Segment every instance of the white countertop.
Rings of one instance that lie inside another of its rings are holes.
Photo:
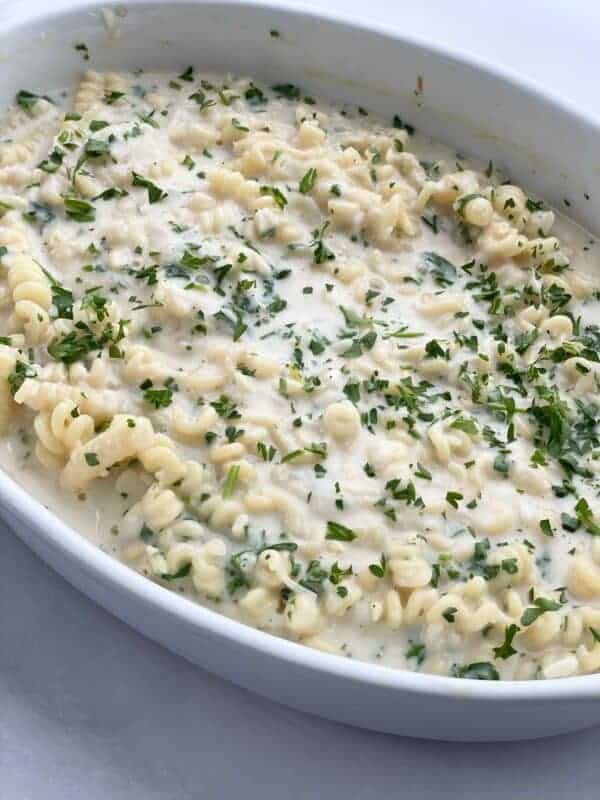
[[[438,743],[396,738],[352,729],[282,708],[201,671],[137,634],[86,600],[29,552],[11,533],[0,528],[0,800],[179,800],[280,799],[383,800],[393,797],[504,800],[556,800],[569,797],[586,800],[598,797],[600,781],[600,729],[538,742],[477,745]],[[600,36],[600,4],[595,0],[508,0],[493,4],[485,0],[433,0],[412,4],[389,0],[371,0],[367,6],[354,0],[314,0],[313,5],[339,9],[375,20],[436,41],[444,41],[492,61],[499,61],[600,114],[600,95],[597,84]]]

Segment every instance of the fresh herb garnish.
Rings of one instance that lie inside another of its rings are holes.
[[[339,523],[328,521],[327,524],[327,532],[325,538],[329,540],[334,540],[346,542],[350,542],[357,538],[356,533],[351,529]]]
[[[150,204],[154,204],[163,200],[167,197],[167,192],[162,189],[151,181],[135,172],[132,172],[132,186],[141,187],[146,188],[148,193],[148,200]]]

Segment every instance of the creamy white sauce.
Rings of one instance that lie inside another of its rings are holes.
[[[595,275],[598,251],[589,235],[498,175],[492,166],[463,158],[402,125],[312,99],[289,85],[272,90],[247,80],[190,71],[180,74],[86,75],[64,109],[24,93],[1,127],[0,161],[3,333],[0,355],[3,469],[97,545],[164,586],[254,626],[339,654],[407,669],[482,679],[560,677],[600,669],[600,507],[597,500],[597,371],[600,337]]]

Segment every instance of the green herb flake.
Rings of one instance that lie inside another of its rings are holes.
[[[95,210],[93,205],[86,201],[70,196],[68,196],[63,198],[65,214],[69,219],[80,222],[91,222],[95,220]]]
[[[168,193],[148,179],[133,171],[132,172],[132,186],[146,188],[148,193],[148,200],[150,204],[154,204],[163,200],[168,196]]]
[[[276,204],[280,209],[284,209],[288,202],[287,199],[279,189],[275,187],[264,185],[260,187],[260,191],[261,195],[268,195],[272,197]]]
[[[150,388],[146,389],[143,396],[145,402],[151,405],[156,409],[168,407],[172,402],[173,392],[170,388],[166,387],[164,388]]]
[[[453,669],[453,676],[465,679],[482,680],[500,680],[500,676],[496,668],[490,662],[475,662],[470,664],[462,666],[455,665]]]
[[[380,578],[384,578],[387,568],[387,562],[385,554],[382,554],[381,557],[380,562],[376,564],[369,564],[369,570],[375,577]]]
[[[194,82],[194,71],[192,66],[188,66],[186,70],[181,74],[177,76],[178,79],[183,81],[190,82]]]
[[[273,91],[280,97],[290,100],[299,100],[301,95],[300,89],[296,86],[290,83],[286,83],[284,84],[278,84],[272,86]]]
[[[448,606],[442,613],[443,618],[450,624],[455,622],[455,615],[458,610],[456,607]]]
[[[113,105],[120,99],[125,96],[125,92],[113,91],[107,91],[104,95],[104,100],[105,104],[109,105]]]
[[[435,282],[442,286],[448,286],[454,283],[457,278],[457,269],[452,263],[434,251],[423,252],[423,257]]]
[[[317,177],[317,172],[316,168],[309,168],[302,178],[299,184],[299,191],[303,194],[307,194],[313,190]]]
[[[575,512],[579,522],[587,532],[594,536],[600,535],[600,525],[594,520],[594,516],[585,498],[580,498],[575,507]]]
[[[524,610],[520,620],[522,625],[526,627],[532,624],[543,614],[550,611],[558,611],[561,606],[559,602],[543,597],[537,597],[533,602],[533,606],[528,607]]]
[[[328,521],[327,524],[327,530],[325,538],[328,540],[333,540],[345,542],[350,542],[357,538],[357,534],[351,529],[339,523]]]
[[[176,572],[172,574],[164,573],[160,576],[162,580],[169,581],[177,580],[182,579],[186,577],[190,574],[191,568],[191,562],[184,565]]]
[[[232,496],[239,478],[240,468],[239,464],[237,465],[233,465],[229,468],[223,488],[222,493],[223,499],[227,499]]]
[[[511,624],[505,628],[504,635],[504,640],[502,644],[493,649],[495,658],[505,660],[516,654],[517,650],[512,645],[514,639],[516,635],[521,629],[515,624]]]

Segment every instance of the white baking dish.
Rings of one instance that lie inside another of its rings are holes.
[[[70,2],[66,10],[47,13],[5,4],[0,35],[0,101],[7,105],[20,87],[40,91],[73,83],[83,66],[73,44],[84,41],[89,47],[92,67],[111,70],[145,68],[179,70],[190,64],[251,75],[266,81],[291,81],[324,96],[352,101],[391,117],[395,112],[424,131],[465,151],[490,159],[520,183],[560,207],[568,197],[571,215],[591,230],[600,212],[600,194],[594,191],[600,160],[600,130],[596,122],[511,74],[400,35],[317,14],[284,10],[275,5],[232,3],[135,2],[109,8],[88,2]],[[574,730],[600,721],[600,675],[536,682],[490,683],[406,673],[320,653],[255,630],[209,611],[153,584],[95,548],[2,474],[0,478],[1,514],[24,540],[71,583],[135,628],[196,663],[242,685],[297,708],[377,730],[431,738],[471,740],[527,738]]]

